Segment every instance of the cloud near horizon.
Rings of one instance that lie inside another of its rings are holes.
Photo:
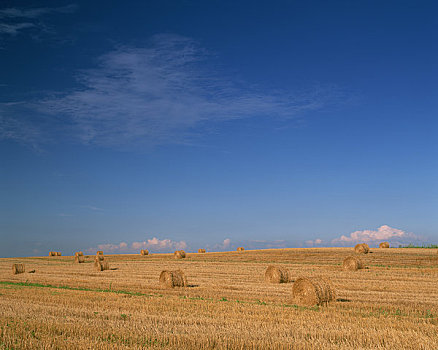
[[[44,130],[53,134],[67,133],[70,139],[83,144],[110,147],[130,146],[134,145],[149,146],[172,143],[187,143],[205,133],[206,127],[210,128],[221,122],[240,119],[261,117],[265,118],[290,119],[309,111],[313,111],[339,100],[339,91],[334,87],[314,86],[306,91],[272,90],[243,83],[213,67],[206,52],[192,39],[176,35],[154,35],[146,46],[141,47],[121,46],[99,57],[95,67],[77,72],[76,78],[81,87],[75,90],[44,97],[37,101],[30,101],[19,106],[39,114],[45,122],[51,119],[51,125],[46,125]],[[3,131],[3,137],[17,138],[24,133],[14,130],[20,126],[6,120],[3,124],[10,128],[7,132]],[[7,116],[17,119],[13,112],[15,105],[11,104]],[[20,116],[27,115],[22,110]]]
[[[376,230],[361,230],[352,232],[349,236],[342,235],[341,237],[332,240],[331,243],[334,245],[349,245],[358,243],[362,243],[376,244],[383,241],[389,241],[390,243],[397,244],[410,243],[414,241],[419,241],[423,238],[412,233],[407,232],[399,229],[393,228],[387,225],[382,225]]]
[[[137,252],[142,249],[146,249],[150,250],[154,252],[170,252],[176,250],[182,250],[187,248],[187,243],[184,241],[179,241],[179,242],[168,239],[161,240],[155,237],[142,242],[133,242],[129,244],[125,242],[121,242],[118,244],[106,243],[108,244],[100,244],[95,248],[90,248],[85,251],[89,253],[93,253],[97,250],[103,250],[104,252],[115,253],[130,253]]]

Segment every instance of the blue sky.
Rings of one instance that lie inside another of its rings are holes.
[[[244,1],[141,1],[123,2],[3,1],[0,6],[0,209],[1,256],[45,255],[51,249],[70,254],[76,250],[130,253],[145,248],[158,252],[205,247],[211,250],[228,250],[240,245],[250,248],[350,245],[364,241],[374,245],[385,239],[394,244],[438,242],[438,170],[437,143],[438,9],[433,1],[333,1],[277,1],[267,4]]]

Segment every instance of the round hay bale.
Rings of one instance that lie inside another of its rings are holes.
[[[359,269],[363,269],[364,266],[362,261],[359,258],[351,256],[346,258],[345,258],[343,262],[343,268],[344,270],[355,271]]]
[[[389,242],[383,242],[379,244],[379,248],[388,248],[390,247]]]
[[[269,265],[265,273],[265,281],[269,283],[288,283],[290,279],[290,278],[288,270],[282,267],[276,266],[271,265],[270,267]]]
[[[78,256],[83,256],[84,255],[82,251],[77,252],[75,253],[75,257]]]
[[[182,250],[178,251],[175,251],[174,254],[175,259],[181,259],[186,258],[186,253]]]
[[[330,302],[336,300],[336,292],[332,285],[325,279],[316,277],[308,278],[304,277],[300,277],[294,282],[293,286],[292,291],[294,302],[298,305],[308,306],[321,305],[326,305]]]
[[[198,249],[198,253],[206,253],[206,250],[204,249]]]
[[[94,265],[96,268],[98,264],[102,261],[104,261],[104,256],[102,255],[96,255],[94,259]]]
[[[84,263],[85,261],[85,257],[82,255],[78,255],[76,256],[75,257],[75,263]]]
[[[23,264],[13,264],[12,267],[12,273],[15,274],[20,274],[25,272],[25,265]]]
[[[355,252],[361,254],[367,254],[369,251],[369,246],[365,243],[360,243],[362,244],[357,244],[354,248]]]
[[[62,256],[61,252],[56,252],[56,256]]]
[[[148,250],[141,250],[141,253],[140,254],[145,256],[149,254]]]
[[[103,255],[103,251],[98,251],[97,250],[96,255]]]
[[[96,269],[98,270],[96,271],[100,271],[109,270],[109,265],[108,261],[99,261],[98,263],[97,261],[97,264],[95,264]]]
[[[160,284],[165,287],[171,288],[178,287],[185,287],[188,285],[186,276],[185,275],[183,271],[181,270],[169,271],[165,270],[161,272],[159,279]]]
[[[49,251],[49,256],[56,256],[57,255],[56,252],[52,251],[50,253]]]
[[[245,250],[244,247],[238,247],[237,250],[239,252],[243,252]]]

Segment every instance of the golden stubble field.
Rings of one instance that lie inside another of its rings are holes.
[[[106,255],[112,270],[97,272],[93,266],[93,256],[86,257],[86,263],[74,265],[72,256],[0,259],[0,349],[143,349],[147,348],[196,349],[438,349],[438,251],[431,249],[371,249],[371,253],[360,256],[368,268],[354,272],[343,271],[341,265],[344,258],[354,254],[352,248],[315,248],[311,249],[288,249],[199,254],[190,252],[185,259],[175,260],[172,254],[132,255]],[[274,285],[265,283],[264,272],[270,263],[288,268],[293,279],[303,276],[320,276],[329,279],[337,290],[337,301],[321,307],[303,307],[294,305],[292,298],[292,283]],[[161,271],[166,269],[183,269],[187,276],[189,287],[170,289],[161,287],[158,280]],[[24,263],[27,271],[35,269],[35,273],[11,274],[12,263]]]

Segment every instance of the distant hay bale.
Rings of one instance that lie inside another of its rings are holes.
[[[198,253],[206,253],[206,250],[204,249],[198,249]]]
[[[80,252],[76,252],[75,255],[76,256],[83,256],[84,255],[82,251],[78,251]]]
[[[286,269],[282,267],[276,266],[271,265],[270,267],[269,265],[265,273],[265,281],[269,283],[288,283],[290,280],[289,271]]]
[[[362,261],[359,258],[351,256],[346,258],[345,258],[343,262],[343,269],[346,270],[355,271],[359,269],[363,269],[364,266]]]
[[[85,257],[82,255],[78,255],[76,256],[75,257],[75,263],[84,263],[85,261]]]
[[[102,255],[96,255],[94,259],[94,265],[96,268],[98,264],[102,261],[104,261],[104,256]]]
[[[98,272],[99,271],[109,270],[109,265],[108,261],[98,261],[96,265],[95,263],[95,266]]]
[[[49,256],[57,256],[57,253],[53,251],[51,251],[50,253],[49,251]]]
[[[145,255],[144,256],[149,254],[148,250],[141,250],[141,255]]]
[[[326,305],[330,302],[336,300],[336,292],[332,285],[326,279],[314,277],[310,278],[300,277],[294,282],[293,286],[292,291],[294,302],[298,305],[308,306],[321,305]]]
[[[25,265],[23,264],[13,264],[12,267],[12,273],[15,274],[20,274],[25,272]]]
[[[56,252],[56,256],[62,256],[61,252]]]
[[[243,252],[245,250],[244,247],[238,247],[237,250],[239,252]]]
[[[171,288],[178,287],[185,287],[188,285],[186,276],[182,270],[170,271],[165,270],[161,272],[159,279],[160,284],[165,287]]]
[[[98,251],[97,250],[96,255],[103,255],[103,251]]]
[[[390,247],[389,242],[383,242],[379,244],[379,248],[388,248]]]
[[[365,254],[369,253],[369,248],[368,244],[364,243],[360,243],[362,244],[357,244],[354,248],[354,249],[356,253]]]
[[[175,251],[174,254],[175,259],[181,259],[186,258],[186,253],[182,250],[178,250],[180,251]]]

